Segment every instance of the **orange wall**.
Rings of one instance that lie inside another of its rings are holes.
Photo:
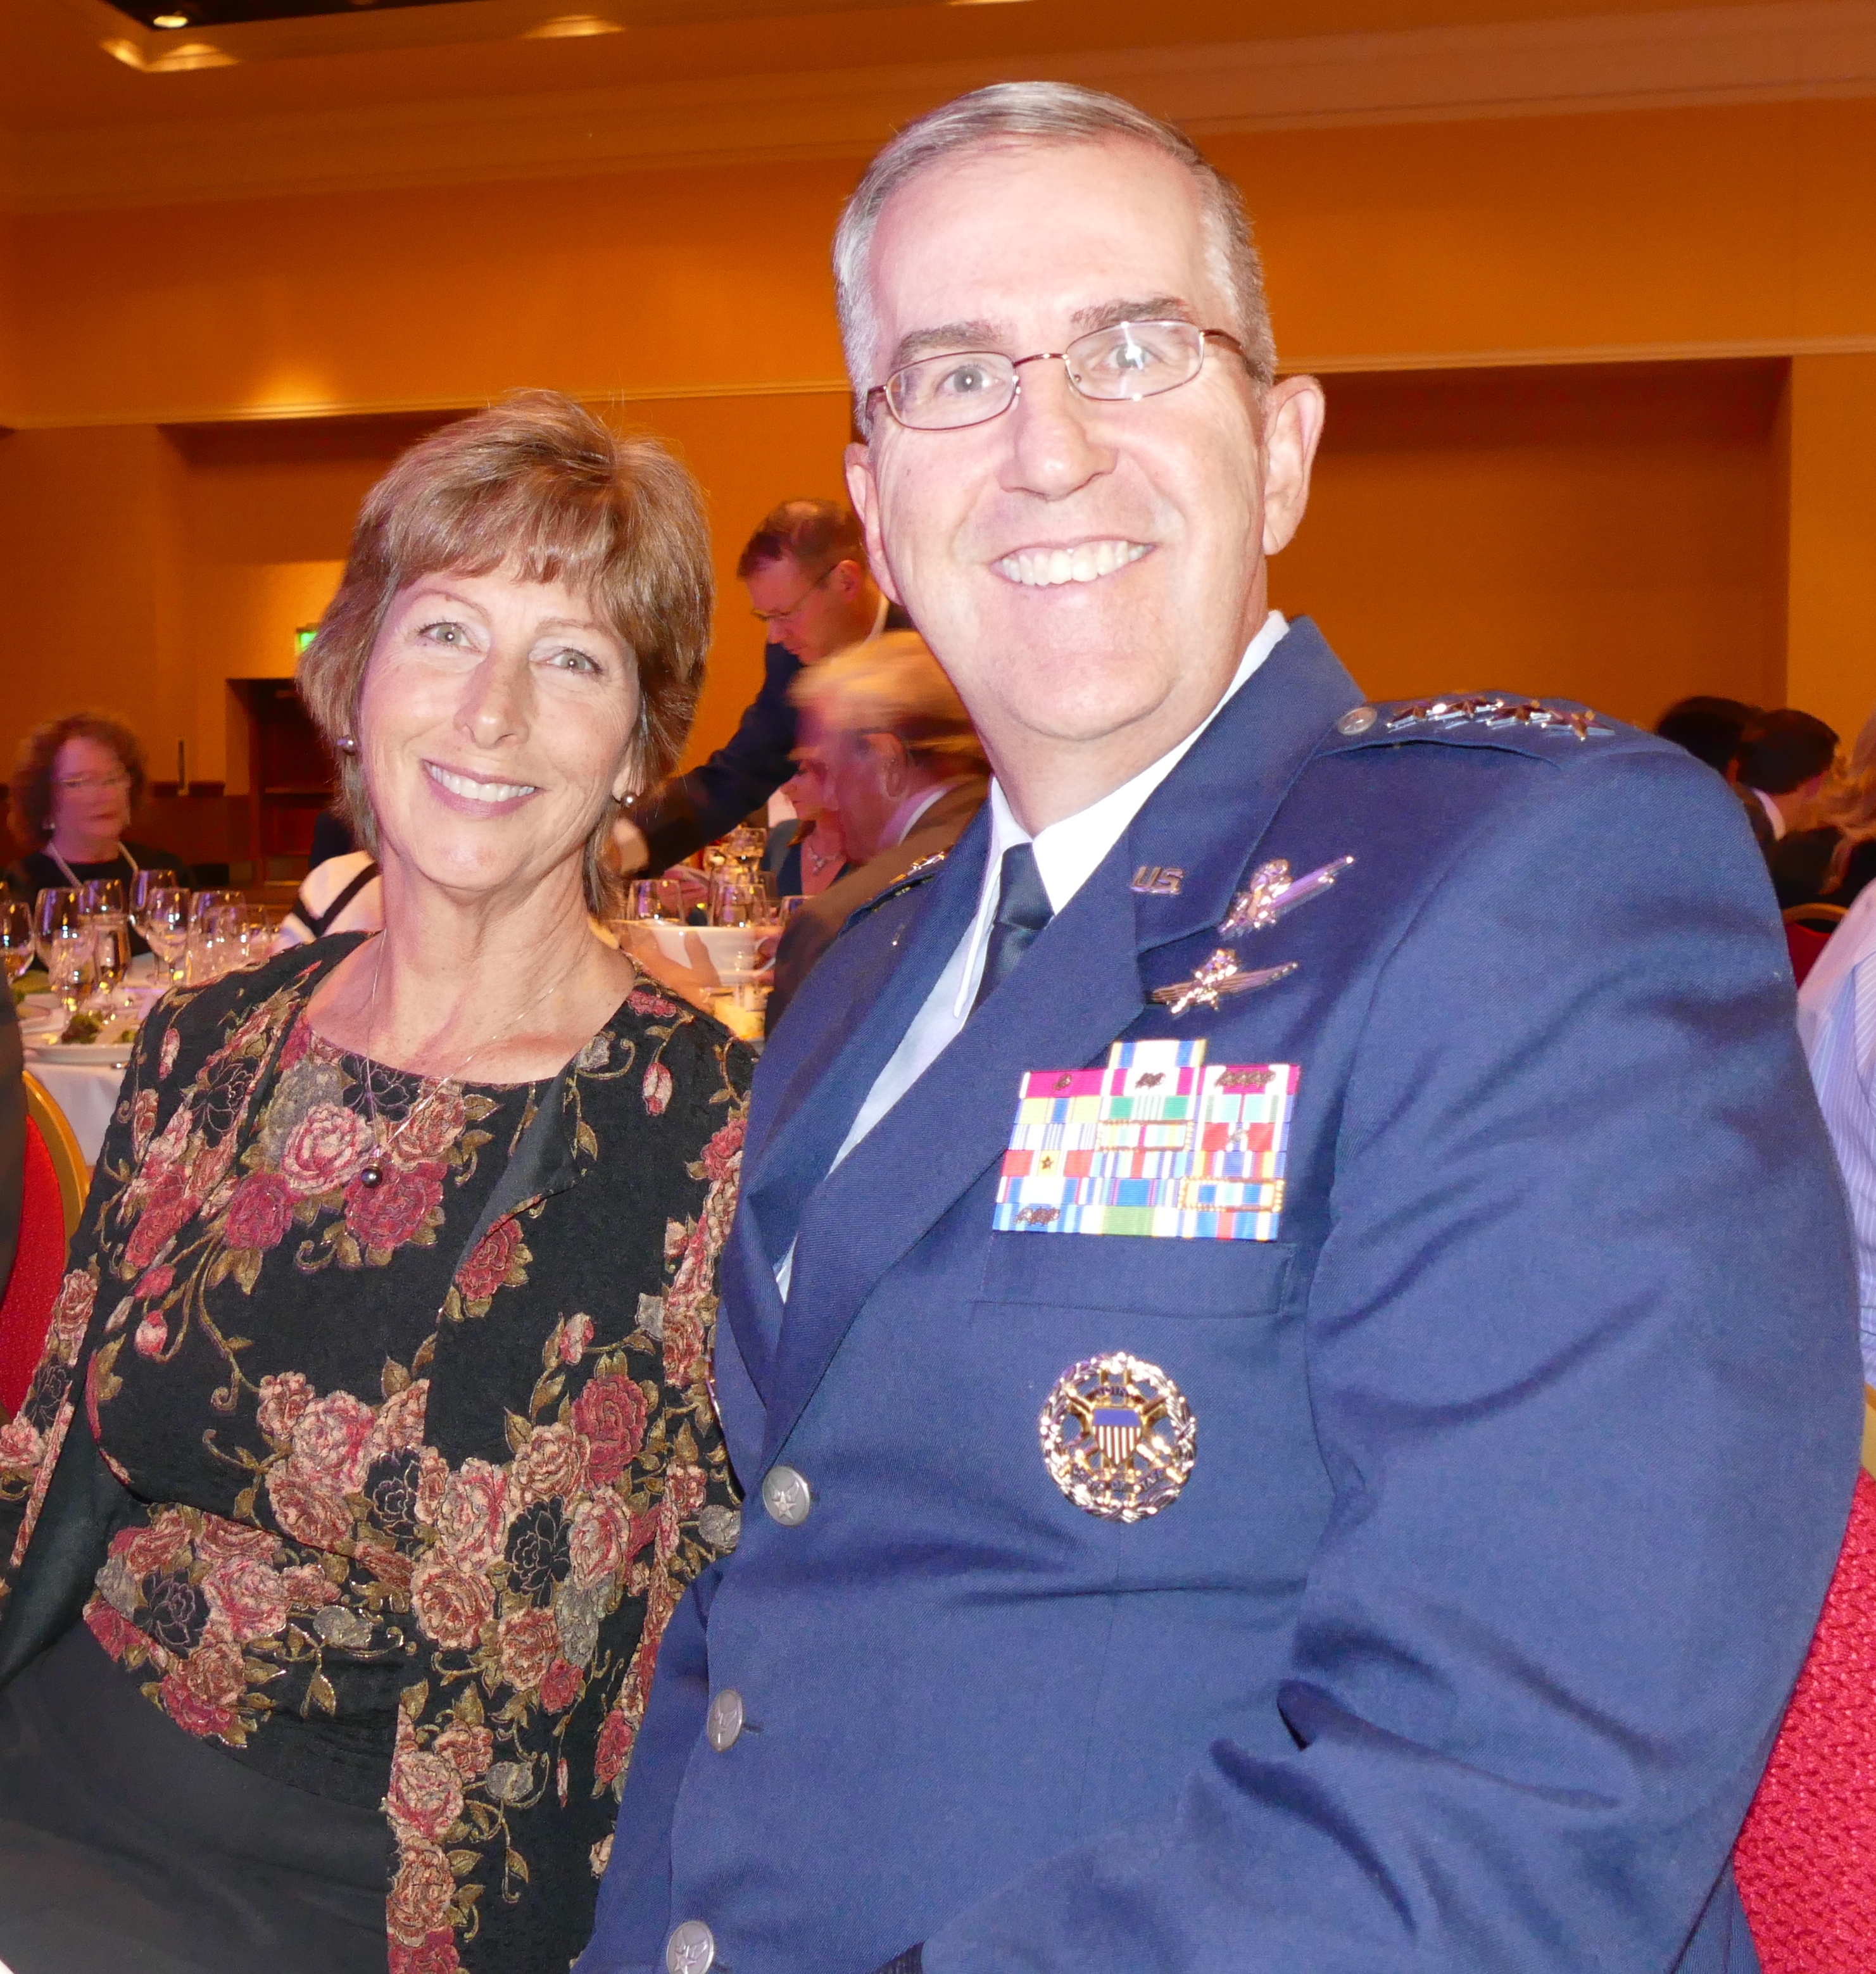
[[[267,199],[128,212],[35,214],[18,218],[20,380],[0,424],[216,417],[289,405],[370,408],[477,402],[517,385],[552,382],[586,395],[775,390],[838,376],[825,248],[855,162],[818,161]],[[1353,366],[1420,352],[1487,359],[1493,353],[1876,336],[1876,100],[1275,132],[1212,139],[1209,149],[1244,185],[1265,246],[1281,346],[1292,359]]]
[[[1209,148],[1245,185],[1266,251],[1281,345],[1290,357],[1343,370],[1421,370],[1420,382],[1330,378],[1333,413],[1315,511],[1276,577],[1279,598],[1314,612],[1377,693],[1496,680],[1574,694],[1638,717],[1699,685],[1779,698],[1783,677],[1840,725],[1870,698],[1876,506],[1865,441],[1875,430],[1876,276],[1876,102],[1817,103],[1275,133],[1215,139]],[[12,652],[0,700],[0,751],[34,720],[83,697],[124,710],[166,773],[183,737],[196,776],[233,775],[228,677],[280,670],[341,556],[351,507],[386,454],[317,438],[212,444],[194,426],[284,411],[377,411],[480,403],[516,385],[555,382],[667,437],[692,461],[710,496],[723,592],[718,645],[693,753],[722,738],[753,685],[759,641],[729,574],[740,539],[776,498],[838,490],[845,416],[825,260],[828,231],[857,162],[820,161],[0,218],[0,422],[25,428],[0,443],[0,566]],[[1504,361],[1713,352],[1796,352],[1788,420],[1700,383],[1504,375]],[[1424,375],[1428,360],[1487,369],[1445,385]]]
[[[1762,362],[1389,373],[1328,378],[1329,418],[1307,515],[1294,545],[1273,565],[1272,598],[1285,611],[1308,611],[1373,697],[1503,687],[1580,699],[1645,725],[1675,697],[1701,690],[1775,704],[1783,695],[1784,605],[1779,418],[1786,366]]]
[[[1848,743],[1876,706],[1876,354],[1801,356],[1792,365],[1791,441],[1789,697],[1831,723]]]

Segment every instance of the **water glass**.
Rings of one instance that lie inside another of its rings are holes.
[[[9,985],[18,982],[29,969],[35,956],[31,908],[21,903],[0,898],[0,956]]]
[[[80,891],[71,887],[44,887],[38,892],[34,902],[32,931],[35,949],[48,972],[51,970],[53,943],[67,927],[80,932],[84,924]]]
[[[59,924],[44,946],[50,985],[69,1017],[76,1014],[95,983],[97,976],[92,929],[79,922]]]
[[[146,873],[138,880],[136,928],[160,963],[168,969],[172,984],[182,984],[190,916],[190,894],[175,884],[144,884],[143,878],[162,874]]]
[[[681,884],[676,879],[666,877],[635,880],[628,885],[625,901],[625,919],[629,922],[663,921],[667,923],[681,923],[684,913]]]
[[[124,887],[120,879],[101,879],[87,881],[81,887],[81,909],[87,918],[124,917],[126,910]]]
[[[238,889],[225,888],[197,890],[191,894],[190,925],[192,930],[202,923],[209,913],[215,910],[245,905],[244,894]]]
[[[200,986],[219,980],[238,963],[241,907],[222,903],[193,912],[188,936],[186,969],[189,985]]]
[[[107,1010],[115,1005],[115,990],[127,972],[130,956],[128,922],[122,915],[93,916],[89,922],[93,968],[101,1005]]]

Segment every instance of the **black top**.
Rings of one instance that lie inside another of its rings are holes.
[[[1842,831],[1827,827],[1787,834],[1766,854],[1780,909],[1819,903],[1848,907],[1876,873],[1876,840],[1861,841],[1851,849],[1840,883],[1831,884],[1831,869],[1842,841]]]
[[[353,832],[347,824],[331,810],[323,811],[315,820],[308,857],[309,871],[330,858],[353,851],[358,847]]]
[[[190,868],[170,852],[126,838],[118,856],[110,860],[71,864],[71,871],[80,883],[114,878],[124,884],[126,902],[137,871],[163,870],[174,874],[179,884],[187,887],[193,881]],[[47,851],[29,851],[5,871],[5,887],[13,897],[31,906],[40,890],[63,887],[71,882],[66,872]],[[149,946],[132,926],[130,941],[133,955],[149,952]]]
[[[122,1490],[113,1533],[80,1560],[93,1584],[83,1620],[128,1682],[174,1729],[311,1796],[384,1814],[398,1854],[385,1916],[392,1938],[468,1970],[566,1966],[587,1940],[605,1844],[664,1622],[694,1576],[736,1538],[737,1500],[707,1387],[717,1251],[730,1221],[749,1057],[722,1028],[640,982],[559,1080],[500,1087],[425,1082],[338,1049],[311,1030],[305,1012],[316,986],[358,936],[332,938],[159,1005],[139,1035],[33,1382],[18,1418],[0,1431],[0,1558],[26,1526],[25,1572],[60,1520],[33,1530],[36,1480],[67,1431],[95,1442]],[[558,1136],[536,1172],[523,1134],[538,1108]],[[15,1586],[0,1569],[0,1642]]]

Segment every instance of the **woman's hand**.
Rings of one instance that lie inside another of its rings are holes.
[[[654,931],[640,923],[624,923],[609,928],[621,949],[646,973],[659,984],[705,1012],[713,1012],[714,997],[725,990],[724,985],[709,956],[704,942],[693,931],[684,937],[685,962],[680,962],[669,956]]]

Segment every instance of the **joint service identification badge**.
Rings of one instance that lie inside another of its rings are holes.
[[[1196,1422],[1180,1389],[1162,1368],[1124,1353],[1110,1353],[1077,1363],[1063,1374],[1051,1392],[1038,1421],[1043,1456],[1051,1476],[1071,1504],[1099,1518],[1130,1524],[1156,1513],[1176,1500],[1193,1471]]]

